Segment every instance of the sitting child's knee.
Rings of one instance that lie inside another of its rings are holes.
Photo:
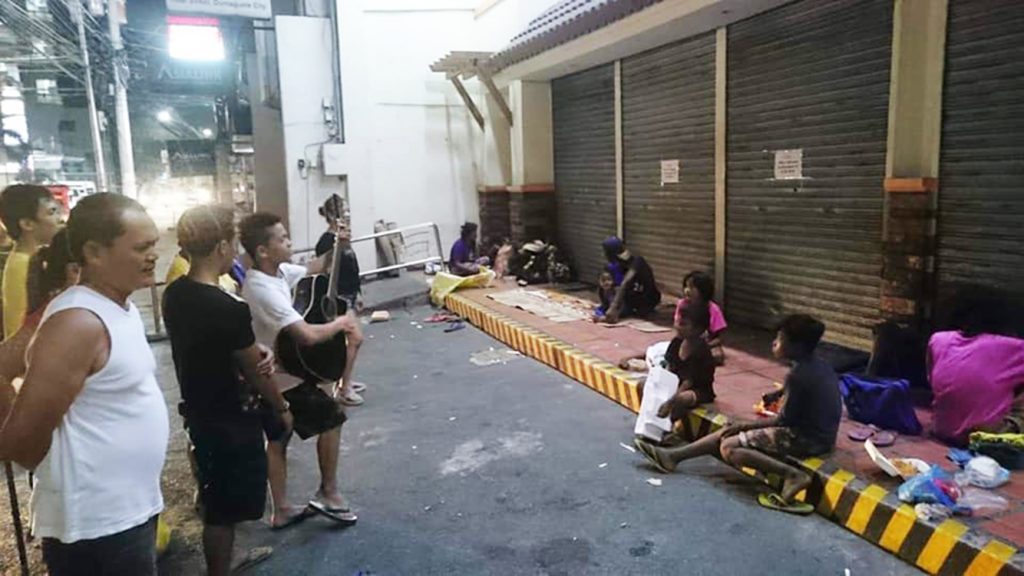
[[[720,444],[719,450],[723,460],[729,462],[735,449],[741,446],[738,436],[730,436],[730,437],[723,439]]]

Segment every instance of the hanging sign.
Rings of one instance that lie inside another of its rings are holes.
[[[226,16],[236,16],[245,18],[264,19],[272,18],[271,0],[166,0],[168,12],[175,12],[201,14],[212,14]]]
[[[802,161],[803,153],[802,149],[792,149],[790,150],[776,150],[774,153],[774,179],[779,180],[788,180],[803,179],[802,166]]]
[[[661,181],[661,185],[679,183],[680,171],[680,160],[662,160],[660,164]]]

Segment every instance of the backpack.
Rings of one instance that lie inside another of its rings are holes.
[[[907,435],[921,435],[923,428],[915,413],[911,399],[909,381],[902,379],[875,378],[846,372],[840,379],[840,391],[849,416],[853,420],[867,424],[872,424],[880,428],[894,431]]]

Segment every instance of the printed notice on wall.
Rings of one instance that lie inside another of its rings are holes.
[[[774,178],[777,180],[786,180],[803,179],[802,166],[802,159],[803,153],[802,149],[792,149],[790,150],[776,150],[774,153]]]
[[[271,0],[166,0],[167,9],[171,12],[197,13],[260,19],[269,19],[273,17]]]
[[[661,172],[661,185],[664,186],[666,184],[679,183],[680,171],[680,160],[662,160],[660,164]]]

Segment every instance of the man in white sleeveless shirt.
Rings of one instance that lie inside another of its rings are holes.
[[[153,285],[158,229],[140,204],[124,196],[99,193],[81,200],[72,212],[68,224],[71,257],[81,264],[81,284],[65,291],[50,303],[28,355],[28,369],[20,392],[0,433],[0,460],[12,460],[36,473],[31,505],[34,533],[42,539],[43,557],[52,576],[97,574],[147,576],[156,574],[155,532],[157,515],[164,507],[159,483],[167,448],[169,427],[165,400],[155,378],[156,365],[138,309],[128,299],[135,290]]]

